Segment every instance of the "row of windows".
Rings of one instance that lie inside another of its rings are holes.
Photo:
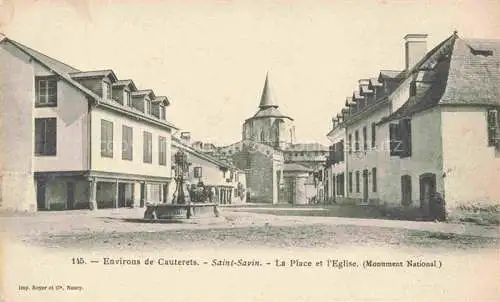
[[[377,192],[377,169],[378,168],[374,167],[371,170],[371,174],[372,184],[371,188],[372,192]],[[360,193],[360,171],[355,171],[355,187],[356,193]],[[353,193],[353,172],[349,172],[348,177],[348,187],[349,193]],[[368,173],[369,175],[368,169],[366,169],[362,171],[363,175],[363,178],[367,178],[366,183],[368,183]]]
[[[352,149],[356,152],[360,152],[360,143],[359,130],[355,130],[354,133],[354,137],[355,141],[354,145],[354,149],[353,149],[352,144],[352,134],[351,132],[348,136],[348,145],[349,153],[352,153]],[[365,125],[362,129],[363,143],[363,151],[367,152],[368,148],[368,137],[367,128]],[[371,144],[370,144],[372,148],[375,148],[376,144],[376,124],[372,122],[371,127]]]
[[[113,158],[113,144],[114,140],[113,133],[113,123],[107,120],[101,119],[101,156],[104,157]],[[133,128],[122,124],[122,155],[121,153],[122,160],[133,161]],[[143,130],[143,163],[152,163],[153,159],[152,152],[152,133]],[[167,141],[166,137],[158,136],[158,164],[165,167],[167,163]]]
[[[35,118],[35,133],[34,152],[36,156],[55,156],[57,153],[57,118]],[[103,119],[101,121],[101,156],[111,158],[113,158],[114,141],[113,132],[113,123]],[[122,128],[122,159],[132,161],[133,159],[133,128],[123,125]],[[152,163],[152,133],[145,131],[143,133],[143,163]],[[167,138],[159,135],[158,140],[159,151],[158,154],[158,161],[159,165],[166,166],[167,162]]]

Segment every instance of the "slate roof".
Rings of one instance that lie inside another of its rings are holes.
[[[485,105],[500,106],[500,40],[463,39],[453,35],[427,54],[416,66],[412,71],[412,76],[422,83],[423,88],[416,95],[411,97],[395,112],[381,121],[381,123],[402,118],[438,105]]]
[[[114,81],[118,81],[116,76],[112,70],[108,69],[109,70],[95,70],[91,71],[75,72],[74,72],[68,74],[73,78],[88,78],[101,77],[105,77],[110,75],[113,79]]]
[[[133,96],[142,96],[147,95],[153,98],[152,99],[156,98],[155,97],[154,92],[150,89],[144,89],[146,90],[141,90],[135,91],[130,94]]]
[[[275,97],[269,83],[269,76],[270,75],[266,74],[266,77],[263,90],[261,96],[260,104],[259,107],[265,109],[263,108],[274,107],[278,107]]]
[[[133,91],[134,91],[138,90],[135,84],[132,79],[129,79],[125,80],[118,80],[114,83],[111,85],[115,87],[120,87],[127,86],[132,87]]]
[[[156,96],[152,101],[154,103],[156,103],[163,102],[167,107],[170,103],[167,97],[165,96]]]
[[[267,108],[262,108],[251,118],[261,118],[270,117],[283,118],[287,118],[291,120],[293,120],[292,118],[282,113],[281,112],[277,107],[269,107]]]
[[[81,71],[67,64],[50,57],[44,54],[22,44],[6,37],[5,39],[33,57],[47,65],[55,71],[59,73],[67,74],[75,72],[81,72]]]
[[[500,40],[466,39],[456,39],[451,59],[450,68],[446,89],[441,99],[440,104],[455,104],[500,105]]]
[[[286,118],[292,120],[292,118],[284,114],[280,111],[269,83],[269,76],[270,75],[266,74],[265,84],[263,89],[259,106],[259,109],[255,115],[247,120],[262,118],[267,118],[271,117],[278,118]]]
[[[159,121],[140,113],[118,106],[116,102],[108,102],[92,91],[79,83],[79,82],[72,78],[72,74],[82,73],[83,72],[67,64],[57,60],[11,39],[5,37],[0,39],[0,43],[5,43],[7,42],[13,45],[43,66],[50,70],[66,81],[66,82],[75,87],[95,101],[112,110],[123,112],[139,117],[147,121],[162,125],[163,126],[167,126],[171,128],[178,129],[175,125],[167,121]],[[105,70],[109,72],[113,70]]]

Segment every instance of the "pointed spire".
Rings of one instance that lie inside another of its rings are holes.
[[[273,107],[277,108],[278,106],[276,103],[274,96],[270,87],[269,80],[269,72],[267,72],[264,87],[262,92],[261,99],[259,107],[263,109],[271,107]]]

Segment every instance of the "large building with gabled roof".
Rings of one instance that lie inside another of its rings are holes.
[[[140,206],[149,201],[165,202],[172,181],[171,144],[172,133],[179,129],[166,118],[166,108],[171,104],[166,96],[157,96],[151,89],[139,90],[132,80],[120,80],[111,69],[82,71],[6,37],[2,37],[0,44],[0,89],[1,93],[0,148],[0,208],[9,210],[44,210]]]
[[[188,154],[189,168],[185,179],[191,184],[190,196],[194,186],[204,183],[204,194],[210,201],[224,204],[245,202],[245,174],[232,165],[191,148],[182,136],[177,138],[179,129],[167,118],[167,109],[170,105],[169,97],[157,95],[152,89],[138,88],[132,79],[121,79],[110,69],[83,71],[66,64],[6,37],[0,36],[0,166],[0,210],[27,211],[142,207],[149,203],[172,203],[176,187],[173,183],[175,163],[172,158],[177,150]]]
[[[470,210],[485,208],[494,208],[500,206],[500,120],[498,112],[500,108],[500,40],[470,39],[460,38],[456,32],[427,52],[425,34],[412,34],[405,36],[405,68],[400,71],[381,70],[377,79],[371,78],[367,87],[364,81],[347,101],[345,107],[332,120],[332,128],[327,136],[332,140],[328,162],[328,196],[332,202],[381,206],[390,211],[396,209],[414,217],[433,219],[444,219],[451,216],[457,217]]]

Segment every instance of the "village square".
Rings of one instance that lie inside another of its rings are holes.
[[[97,5],[85,1],[85,10],[70,3],[60,6],[26,3],[25,16],[9,0],[0,7],[0,221],[0,231],[7,236],[46,246],[143,246],[154,240],[172,246],[228,244],[318,247],[340,244],[400,244],[407,246],[475,247],[497,245],[500,202],[500,40],[484,25],[464,25],[461,19],[447,20],[446,25],[413,24],[405,18],[394,32],[384,29],[380,42],[362,26],[352,26],[343,34],[340,26],[356,11],[346,2],[329,6],[345,10],[320,10],[321,6],[235,3],[201,12],[167,3],[145,7],[135,4],[107,7],[135,17],[133,8],[146,14],[133,26]],[[69,9],[55,15],[68,24],[66,28],[44,23],[53,35],[65,35],[67,42],[56,45],[47,37],[27,35],[30,25],[23,18],[36,19],[43,10]],[[387,11],[385,6],[365,4],[373,10],[365,18],[375,18]],[[205,23],[186,23],[182,16],[198,15]],[[433,22],[441,18],[427,7],[421,7]],[[230,21],[241,30],[233,32],[217,18]],[[117,23],[115,28],[98,22],[104,21]],[[274,11],[289,17],[275,19]],[[381,19],[380,24],[393,24]]]
[[[294,119],[286,114],[286,102],[277,103],[269,73],[265,76],[260,98],[255,101],[257,110],[242,122],[242,140],[225,146],[192,139],[189,130],[178,128],[168,116],[170,100],[149,88],[137,87],[132,79],[120,79],[112,69],[81,71],[7,37],[1,37],[2,65],[6,72],[2,82],[2,174],[1,183],[2,231],[46,245],[140,245],[156,238],[164,244],[177,240],[190,244],[211,240],[237,245],[242,236],[264,245],[269,244],[313,247],[340,243],[329,237],[345,238],[342,244],[362,242],[367,234],[377,234],[371,243],[424,244],[412,242],[407,236],[437,245],[498,244],[498,237],[499,163],[499,40],[465,39],[454,33],[428,51],[426,34],[409,34],[404,37],[405,66],[398,70],[381,70],[359,80],[358,87],[345,100],[345,106],[331,118],[331,128],[324,130],[332,145],[297,142]],[[473,156],[478,159],[472,166],[467,159]],[[156,234],[143,237],[145,229]]]

